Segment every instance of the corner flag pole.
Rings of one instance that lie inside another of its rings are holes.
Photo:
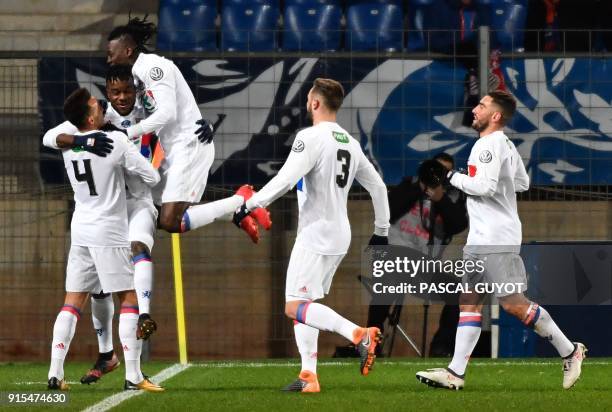
[[[175,298],[177,327],[179,358],[180,363],[184,365],[188,363],[187,356],[186,325],[185,320],[184,299],[183,290],[182,271],[179,234],[173,233],[171,237],[172,245]]]

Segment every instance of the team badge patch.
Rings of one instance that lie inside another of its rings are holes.
[[[474,177],[476,175],[477,169],[475,165],[468,165],[468,174],[470,177]]]
[[[149,74],[150,78],[155,81],[162,79],[164,75],[164,73],[162,69],[158,67],[154,67],[150,70]]]
[[[486,150],[485,150],[480,153],[479,158],[480,162],[485,163],[489,163],[492,159],[492,155],[490,151]]]
[[[121,125],[124,129],[130,127],[131,125],[131,121],[128,119],[126,119],[121,122]]]
[[[305,145],[303,141],[301,140],[296,140],[292,146],[292,148],[291,150],[298,153],[303,151],[305,147]]]

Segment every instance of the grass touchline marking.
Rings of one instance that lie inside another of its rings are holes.
[[[122,402],[136,396],[142,395],[146,392],[138,389],[137,391],[125,391],[118,393],[106,398],[99,402],[85,409],[84,412],[104,412],[116,406]],[[155,383],[161,383],[171,378],[190,367],[189,363],[185,365],[175,364],[163,370],[151,378]]]

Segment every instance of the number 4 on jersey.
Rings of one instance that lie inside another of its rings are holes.
[[[87,182],[88,188],[89,188],[90,196],[98,196],[96,189],[95,183],[91,167],[91,159],[84,159],[83,162],[84,169],[84,173],[80,173],[79,168],[78,161],[72,160],[72,162],[75,178],[79,182]]]

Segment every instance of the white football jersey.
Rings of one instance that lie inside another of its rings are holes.
[[[347,200],[349,191],[354,179],[367,189],[373,199],[375,214],[375,233],[386,236],[389,228],[389,210],[386,187],[380,176],[364,154],[359,143],[345,130],[336,123],[330,122],[321,122],[316,125],[303,130],[297,134],[290,153],[285,163],[277,175],[247,202],[247,208],[264,207],[293,187],[302,178],[302,193],[300,197],[298,232],[295,244],[317,253],[327,255],[338,255],[346,253],[350,244],[351,232],[347,212]]]
[[[105,116],[105,120],[113,125],[122,129],[126,129],[131,126],[138,123],[145,118],[145,113],[143,107],[137,104],[129,114],[124,116],[119,114],[109,103]],[[139,176],[126,174],[125,178],[128,189],[128,198],[132,197],[138,199],[143,199],[153,201],[151,189]],[[141,154],[150,162],[153,155],[153,147],[151,147],[152,133],[148,134],[135,136],[128,138]]]
[[[119,128],[124,129],[138,122],[144,118],[145,114],[143,108],[136,104],[130,114],[123,116],[116,112],[110,103],[109,103],[105,113],[105,121],[110,123]],[[127,174],[125,178],[128,189],[128,197],[153,201],[150,187],[146,184],[137,176]],[[61,134],[73,135],[78,134],[78,128],[68,121],[66,121],[47,131],[43,138],[43,144],[47,147],[59,149],[56,142],[57,136]],[[143,145],[143,136],[136,136],[129,139],[136,147],[146,159],[150,161],[152,156],[152,148],[148,145]],[[126,140],[127,136],[123,135]]]
[[[75,208],[71,225],[71,237],[73,245],[93,247],[124,247],[129,246],[124,171],[130,174],[138,175],[144,181],[150,185],[158,183],[160,179],[159,174],[152,166],[125,137],[121,132],[107,132],[107,136],[113,140],[114,149],[107,157],[101,157],[83,150],[75,149],[62,151],[65,167],[74,192]]]
[[[469,232],[465,250],[476,252],[484,250],[488,252],[519,252],[522,239],[521,223],[519,218],[517,209],[516,192],[526,191],[529,187],[529,178],[522,160],[513,142],[501,131],[497,131],[488,135],[480,137],[473,146],[468,161],[468,175],[455,173],[450,180],[451,184],[469,195],[467,201],[467,208],[469,216]]]
[[[155,54],[140,53],[132,69],[132,73],[138,85],[139,93],[147,117],[136,125],[130,126],[127,130],[129,137],[155,132],[159,137],[169,163],[174,159],[173,153],[176,146],[183,148],[197,140],[195,132],[199,127],[195,122],[201,119],[201,113],[192,92],[180,71],[172,61]]]

